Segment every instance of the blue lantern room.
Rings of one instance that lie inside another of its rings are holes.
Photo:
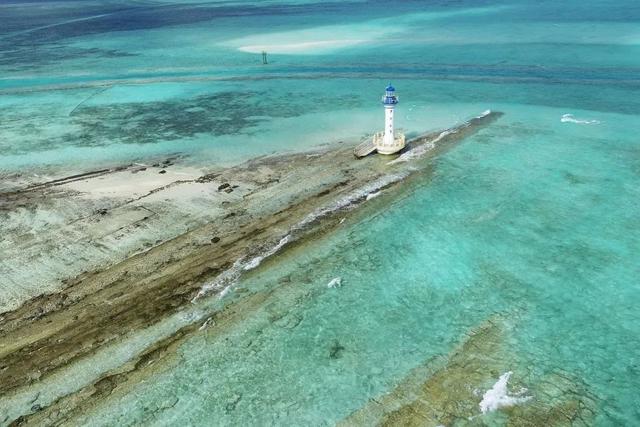
[[[385,94],[382,101],[384,105],[394,105],[398,103],[398,100],[396,95],[395,94],[395,88],[389,83],[385,90]]]

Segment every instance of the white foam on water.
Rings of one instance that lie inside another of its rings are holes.
[[[359,189],[355,190],[331,205],[316,210],[308,215],[301,221],[292,228],[288,234],[281,238],[279,242],[266,251],[246,261],[246,257],[236,260],[232,267],[222,273],[211,282],[204,284],[191,302],[194,303],[204,296],[214,291],[219,291],[218,297],[222,298],[229,292],[237,282],[244,271],[248,271],[258,267],[264,259],[275,254],[287,244],[293,240],[292,233],[299,231],[315,221],[336,211],[347,208],[355,202],[364,198],[371,193],[379,192],[381,188],[393,183],[400,181],[408,176],[409,172],[404,172],[382,176]]]
[[[367,194],[366,199],[367,201],[377,197],[381,194],[381,191],[377,191]]]
[[[237,279],[236,279],[222,290],[218,295],[218,298],[221,299],[225,297],[231,290],[233,286],[237,283]]]
[[[350,193],[344,197],[338,200],[331,205],[326,207],[320,208],[305,217],[294,229],[295,230],[301,229],[318,219],[337,211],[348,207],[359,199],[365,198],[368,194],[373,193],[388,185],[398,182],[404,179],[408,176],[409,172],[401,172],[399,173],[385,175],[377,179]]]
[[[230,268],[219,275],[211,282],[204,284],[196,295],[190,302],[194,303],[202,297],[211,292],[217,290],[221,290],[220,297],[222,297],[228,293],[232,285],[236,283],[241,274],[244,265],[243,264],[242,259],[237,259]]]
[[[432,140],[424,143],[413,149],[406,152],[402,154],[397,158],[387,163],[387,165],[391,165],[403,162],[407,162],[411,160],[419,158],[431,150],[435,148],[437,142],[438,142],[448,135],[452,134],[457,132],[457,130],[445,130]]]
[[[200,331],[201,331],[205,329],[209,326],[211,325],[215,325],[215,323],[212,318],[213,317],[208,317],[204,323],[197,329]]]
[[[508,394],[507,384],[512,372],[510,371],[501,375],[497,382],[493,386],[493,387],[485,392],[482,400],[479,405],[482,413],[491,412],[503,407],[507,407],[526,402],[532,398],[532,396],[523,396],[527,389],[522,389],[513,395]]]
[[[387,163],[387,165],[391,165],[416,159],[421,157],[431,150],[435,148],[436,144],[445,137],[451,134],[456,133],[461,129],[470,125],[471,121],[467,121],[453,128],[449,129],[442,132],[435,138],[422,144],[415,148],[405,152],[395,159]],[[487,109],[473,119],[480,119],[486,117],[492,113],[493,110]]]
[[[589,125],[595,124],[599,124],[602,123],[598,120],[587,120],[579,119],[575,118],[572,114],[565,114],[561,117],[560,121],[564,123],[586,124]]]
[[[291,237],[288,233],[287,235],[282,238],[278,243],[263,254],[255,257],[243,266],[243,270],[247,271],[255,268],[259,266],[264,259],[273,255],[281,249],[285,245],[290,241]]]
[[[341,277],[337,277],[333,279],[327,284],[328,289],[329,288],[334,288],[341,287],[342,285],[342,279]]]
[[[249,271],[259,266],[263,260],[275,254],[291,240],[291,235],[287,234],[276,244],[261,254],[247,261],[243,258],[236,260],[232,267],[222,273],[211,282],[203,285],[197,295],[190,302],[195,303],[200,298],[213,291],[219,290],[219,298],[223,298],[237,282],[243,271]]]

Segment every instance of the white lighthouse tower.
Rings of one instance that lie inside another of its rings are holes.
[[[390,83],[385,90],[385,94],[382,98],[382,102],[385,110],[385,126],[383,132],[379,132],[374,135],[373,142],[378,153],[385,154],[393,154],[405,147],[405,138],[404,134],[395,131],[394,124],[394,113],[395,107],[398,103],[398,98],[395,93],[395,89]]]

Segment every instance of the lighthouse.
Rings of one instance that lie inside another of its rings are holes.
[[[395,88],[389,83],[382,98],[382,102],[385,112],[385,126],[383,131],[375,134],[373,138],[373,142],[378,153],[385,154],[392,154],[401,150],[405,145],[405,138],[404,134],[395,131],[394,124],[394,114],[395,108],[398,103],[398,98],[395,92]]]
[[[395,89],[390,83],[385,90],[385,94],[382,99],[385,111],[385,124],[383,142],[384,145],[393,145],[395,139],[394,136],[394,113],[395,107],[398,103],[398,99],[395,93]]]
[[[395,108],[398,103],[398,98],[395,93],[395,88],[389,83],[382,98],[382,102],[385,112],[385,126],[383,131],[374,133],[372,138],[368,138],[363,142],[354,148],[354,155],[359,158],[365,157],[376,151],[381,154],[393,154],[398,152],[405,147],[405,135],[401,132],[396,131],[394,125],[394,116]]]

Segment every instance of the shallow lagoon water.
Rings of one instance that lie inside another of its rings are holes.
[[[179,363],[136,387],[129,395],[104,401],[85,421],[92,424],[187,423],[312,425],[332,424],[397,386],[411,370],[436,356],[446,356],[472,329],[497,314],[505,325],[505,367],[492,378],[511,370],[518,383],[530,387],[552,371],[578,378],[596,402],[595,425],[634,425],[640,418],[636,389],[640,383],[637,306],[640,299],[638,277],[640,148],[638,144],[640,103],[640,12],[635,2],[583,2],[502,4],[401,2],[393,11],[386,2],[320,3],[209,3],[197,6],[149,3],[125,22],[105,20],[133,7],[125,2],[90,3],[81,12],[76,5],[52,3],[49,12],[37,14],[28,3],[2,7],[3,43],[0,84],[0,170],[33,172],[51,166],[73,170],[178,153],[195,158],[210,157],[212,165],[234,163],[259,155],[304,149],[339,141],[355,142],[374,129],[382,115],[377,102],[381,87],[392,78],[401,95],[398,126],[413,134],[448,127],[488,108],[506,112],[499,122],[427,164],[427,171],[398,197],[384,193],[330,235],[277,257],[237,285],[241,289],[274,289],[270,297],[244,320],[219,334],[212,325],[186,342],[179,350]],[[254,46],[271,51],[269,66],[261,66]],[[561,121],[566,113],[581,121],[598,121],[590,124]],[[342,287],[326,288],[334,277],[342,277]],[[55,25],[56,31],[29,29]],[[485,422],[501,422],[491,413]]]
[[[473,112],[458,104],[525,103],[636,114],[639,102],[624,94],[638,88],[639,47],[636,26],[637,6],[630,2],[611,10],[607,3],[536,6],[527,2],[495,4],[444,5],[409,2],[390,8],[381,2],[283,4],[278,2],[181,4],[149,3],[143,6],[124,2],[89,3],[80,8],[68,3],[16,3],[2,8],[2,20],[11,23],[0,37],[3,46],[0,83],[2,169],[24,169],[32,165],[63,164],[75,159],[76,167],[88,167],[92,159],[117,162],[179,152],[191,154],[214,149],[213,161],[232,162],[275,151],[306,149],[323,141],[356,140],[373,131],[379,90],[392,78],[399,86],[405,114],[414,106],[427,113],[398,123],[408,131],[418,132],[451,126],[451,121],[430,120],[450,104],[457,104],[443,112],[463,119]],[[242,51],[242,47],[258,43],[271,53],[269,66],[260,65],[260,54]],[[345,126],[344,117],[355,116],[363,111],[370,119]],[[320,133],[316,113],[327,113]],[[290,44],[311,44],[307,49],[285,49]],[[354,40],[353,44],[330,45],[332,40]],[[271,130],[296,128],[289,136]],[[606,10],[613,14],[606,20],[595,19]],[[326,42],[332,47],[316,48],[313,44]],[[308,130],[318,137],[306,138]]]
[[[388,193],[367,202],[372,204],[329,236],[275,258],[237,287],[249,289],[272,288],[272,293],[260,307],[232,327],[217,332],[215,323],[181,346],[178,365],[133,389],[130,394],[106,403],[88,422],[125,423],[148,421],[169,425],[183,418],[196,425],[210,419],[223,424],[333,424],[365,404],[369,398],[384,394],[415,367],[434,357],[446,355],[461,337],[493,315],[500,315],[507,331],[504,372],[511,371],[526,387],[554,371],[581,379],[597,400],[597,425],[624,424],[637,419],[639,409],[634,390],[640,378],[635,365],[639,350],[635,341],[639,287],[634,254],[640,242],[635,220],[640,212],[637,187],[628,184],[637,174],[637,158],[625,154],[638,149],[631,134],[614,143],[601,137],[620,127],[638,131],[633,117],[601,113],[601,127],[563,123],[557,117],[561,110],[539,110],[532,121],[531,108],[504,105],[500,108],[511,112],[504,119],[431,162],[421,181],[399,199]],[[334,277],[342,277],[342,287],[327,287]]]

